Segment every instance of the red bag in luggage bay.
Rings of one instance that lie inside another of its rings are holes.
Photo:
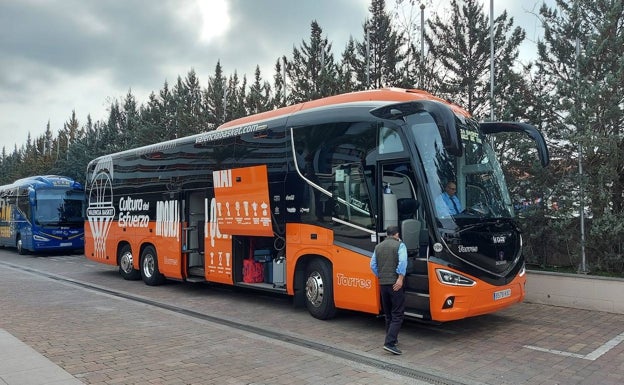
[[[246,283],[260,283],[264,281],[264,267],[262,263],[257,262],[252,259],[245,259],[243,262],[243,281]]]

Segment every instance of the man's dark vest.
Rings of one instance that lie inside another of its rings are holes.
[[[392,237],[388,237],[375,248],[375,254],[377,262],[379,285],[390,285],[395,283],[398,277],[396,270],[398,266],[399,259],[398,258],[398,253],[400,242]]]

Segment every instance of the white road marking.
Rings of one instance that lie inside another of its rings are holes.
[[[624,332],[623,332],[599,347],[592,352],[586,355],[545,348],[534,346],[528,345],[524,345],[523,347],[534,350],[555,354],[565,356],[572,357],[594,361],[615,347],[624,340]]]

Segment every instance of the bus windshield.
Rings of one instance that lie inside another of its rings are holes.
[[[60,225],[75,226],[82,226],[84,221],[84,200],[85,196],[83,192],[69,190],[55,189],[41,189],[37,191],[37,204],[34,210],[34,217],[36,225],[47,226],[56,226]]]
[[[512,218],[514,212],[501,169],[493,151],[483,134],[480,133],[478,123],[471,118],[456,117],[456,124],[459,128],[463,144],[463,156],[459,157],[451,154],[445,150],[439,129],[431,115],[427,111],[411,115],[407,119],[408,127],[422,160],[427,180],[427,185],[434,204],[434,211],[439,223],[445,228],[455,228],[460,224],[467,224],[483,219]]]

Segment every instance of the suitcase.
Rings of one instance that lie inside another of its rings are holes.
[[[272,251],[267,249],[260,249],[254,251],[254,260],[257,262],[265,263],[266,262],[271,262],[272,258]]]
[[[285,258],[282,256],[275,258],[272,262],[272,279],[274,288],[285,288],[285,275],[286,265]]]

